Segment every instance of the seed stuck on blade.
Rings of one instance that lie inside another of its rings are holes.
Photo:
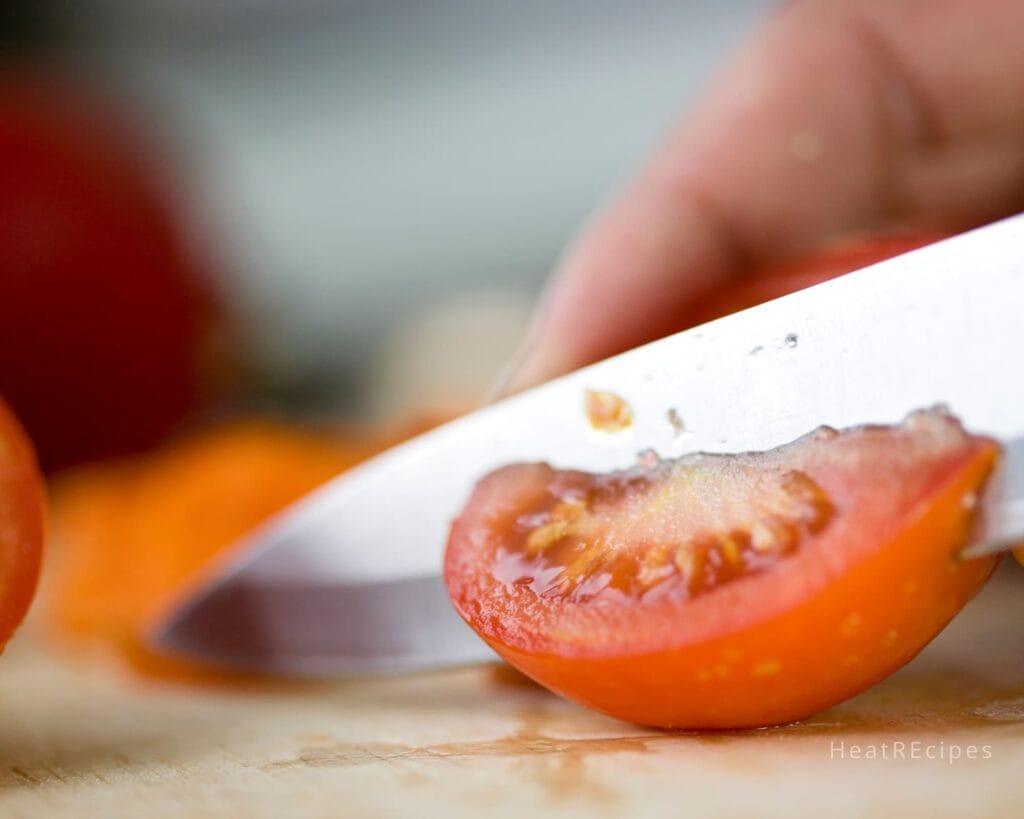
[[[620,432],[633,424],[633,411],[629,404],[621,397],[611,392],[587,389],[584,396],[584,407],[587,418],[592,428],[602,432],[613,433]]]

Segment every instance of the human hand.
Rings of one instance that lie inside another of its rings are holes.
[[[674,331],[674,320],[704,294],[754,268],[805,251],[838,233],[892,227],[948,231],[970,227],[1019,210],[1024,204],[1024,7],[1018,0],[790,0],[762,26],[636,178],[583,231],[556,270],[505,392],[518,390]]]

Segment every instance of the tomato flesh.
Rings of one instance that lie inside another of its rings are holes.
[[[617,599],[623,594],[643,599],[696,597],[732,580],[770,567],[795,549],[803,535],[819,531],[833,515],[832,503],[812,480],[801,470],[778,471],[762,476],[757,468],[723,456],[712,469],[697,469],[694,457],[607,476],[595,476],[579,472],[557,472],[546,466],[535,467],[549,491],[538,510],[516,517],[510,537],[497,555],[494,576],[503,581],[528,586],[539,596],[566,598],[579,603]],[[704,498],[704,504],[694,507],[694,497]],[[685,521],[685,531],[680,531],[679,521]]]
[[[904,664],[938,633],[990,575],[995,558],[958,562],[954,556],[971,531],[980,490],[1000,451],[992,440],[967,434],[949,414],[937,410],[913,414],[901,426],[818,431],[770,452],[734,455],[692,455],[607,475],[555,470],[544,464],[512,465],[485,476],[453,526],[446,555],[445,578],[457,610],[495,650],[523,672],[569,698],[619,718],[657,726],[683,728],[738,728],[788,723],[852,696]]]
[[[4,402],[0,399],[0,650],[4,647],[24,617],[35,594],[40,568],[44,535],[45,506],[43,486],[33,451],[19,424]]]

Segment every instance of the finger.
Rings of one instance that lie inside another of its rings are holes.
[[[973,4],[951,0],[820,0],[789,4],[756,35],[639,176],[584,231],[560,265],[539,313],[523,360],[511,380],[511,388],[521,388],[672,331],[673,319],[692,299],[753,265],[796,253],[839,231],[875,228],[895,222],[948,229],[983,221],[1018,207],[1024,184],[1024,53],[1016,36],[1024,24],[1024,5],[1011,0],[982,0]]]

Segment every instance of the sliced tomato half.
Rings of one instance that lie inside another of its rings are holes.
[[[20,425],[4,402],[0,399],[0,651],[4,647],[24,617],[34,596],[39,576],[44,536],[45,506],[43,485],[33,451]]]
[[[505,659],[535,680],[568,698],[624,720],[668,728],[721,729],[775,725],[797,720],[860,692],[907,662],[945,626],[990,575],[996,559],[957,561],[956,553],[971,531],[980,491],[1000,451],[992,440],[967,434],[951,415],[937,410],[913,414],[900,426],[818,431],[780,448],[759,454],[695,455],[607,475],[556,470],[542,463],[502,467],[481,480],[451,531],[445,566],[446,583],[458,612]]]

